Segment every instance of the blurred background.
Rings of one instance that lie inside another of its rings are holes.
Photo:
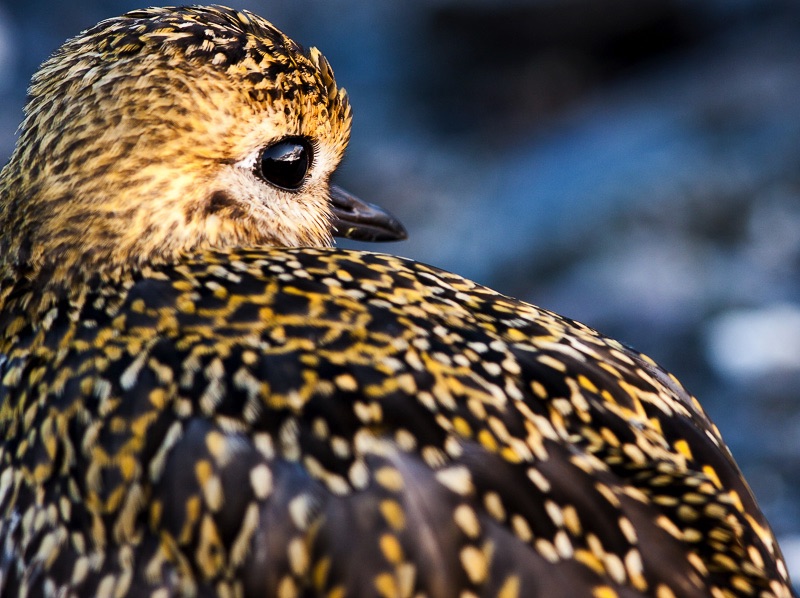
[[[331,61],[339,83],[348,89],[355,112],[353,140],[338,182],[361,197],[391,208],[409,227],[410,241],[377,247],[461,273],[501,291],[578,319],[651,355],[683,380],[718,424],[779,537],[797,585],[800,580],[800,4],[795,0],[420,0],[228,1],[266,17],[303,45],[317,45]],[[100,20],[149,3],[145,1],[29,0],[0,5],[0,157],[10,155],[28,80],[40,62],[65,39]]]

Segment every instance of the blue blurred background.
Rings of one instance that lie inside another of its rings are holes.
[[[392,208],[411,230],[409,242],[379,248],[453,270],[508,293],[583,321],[644,351],[677,374],[700,400],[718,424],[780,538],[797,584],[800,578],[800,4],[794,0],[432,0],[317,0],[232,3],[267,17],[300,43],[317,46],[328,56],[355,109],[353,140],[338,182],[363,198]],[[10,155],[30,74],[63,40],[100,20],[146,4],[142,1],[32,0],[0,3],[0,156]]]

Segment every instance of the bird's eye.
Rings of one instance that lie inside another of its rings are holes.
[[[261,155],[257,168],[257,174],[267,182],[277,187],[288,190],[296,190],[300,188],[305,180],[311,164],[312,152],[309,143],[302,139],[292,138],[294,139],[285,139],[265,148]]]

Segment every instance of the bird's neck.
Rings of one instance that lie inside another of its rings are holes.
[[[123,283],[134,276],[138,268],[135,264],[120,265],[99,254],[87,253],[87,247],[91,248],[91,240],[51,235],[41,232],[47,229],[46,222],[52,216],[53,205],[37,197],[37,187],[14,172],[12,161],[0,174],[0,278],[0,332],[4,332],[9,318],[24,317],[34,320],[45,316],[50,309],[61,301],[77,302],[92,280],[100,279]]]
[[[84,212],[76,211],[73,206],[80,205],[69,193],[56,194],[29,179],[13,157],[0,174],[0,292],[0,311],[9,309],[9,297],[16,297],[15,307],[23,307],[29,316],[47,310],[48,306],[61,299],[73,300],[82,289],[93,280],[121,283],[149,265],[160,265],[170,260],[174,253],[136,251],[136,236],[128,229],[127,236],[120,233],[127,223],[112,212],[87,208]]]

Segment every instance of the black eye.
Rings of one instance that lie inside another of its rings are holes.
[[[312,152],[308,143],[301,139],[286,139],[265,148],[260,158],[260,162],[257,166],[257,172],[264,180],[277,187],[288,190],[298,190],[304,182],[311,163]]]

